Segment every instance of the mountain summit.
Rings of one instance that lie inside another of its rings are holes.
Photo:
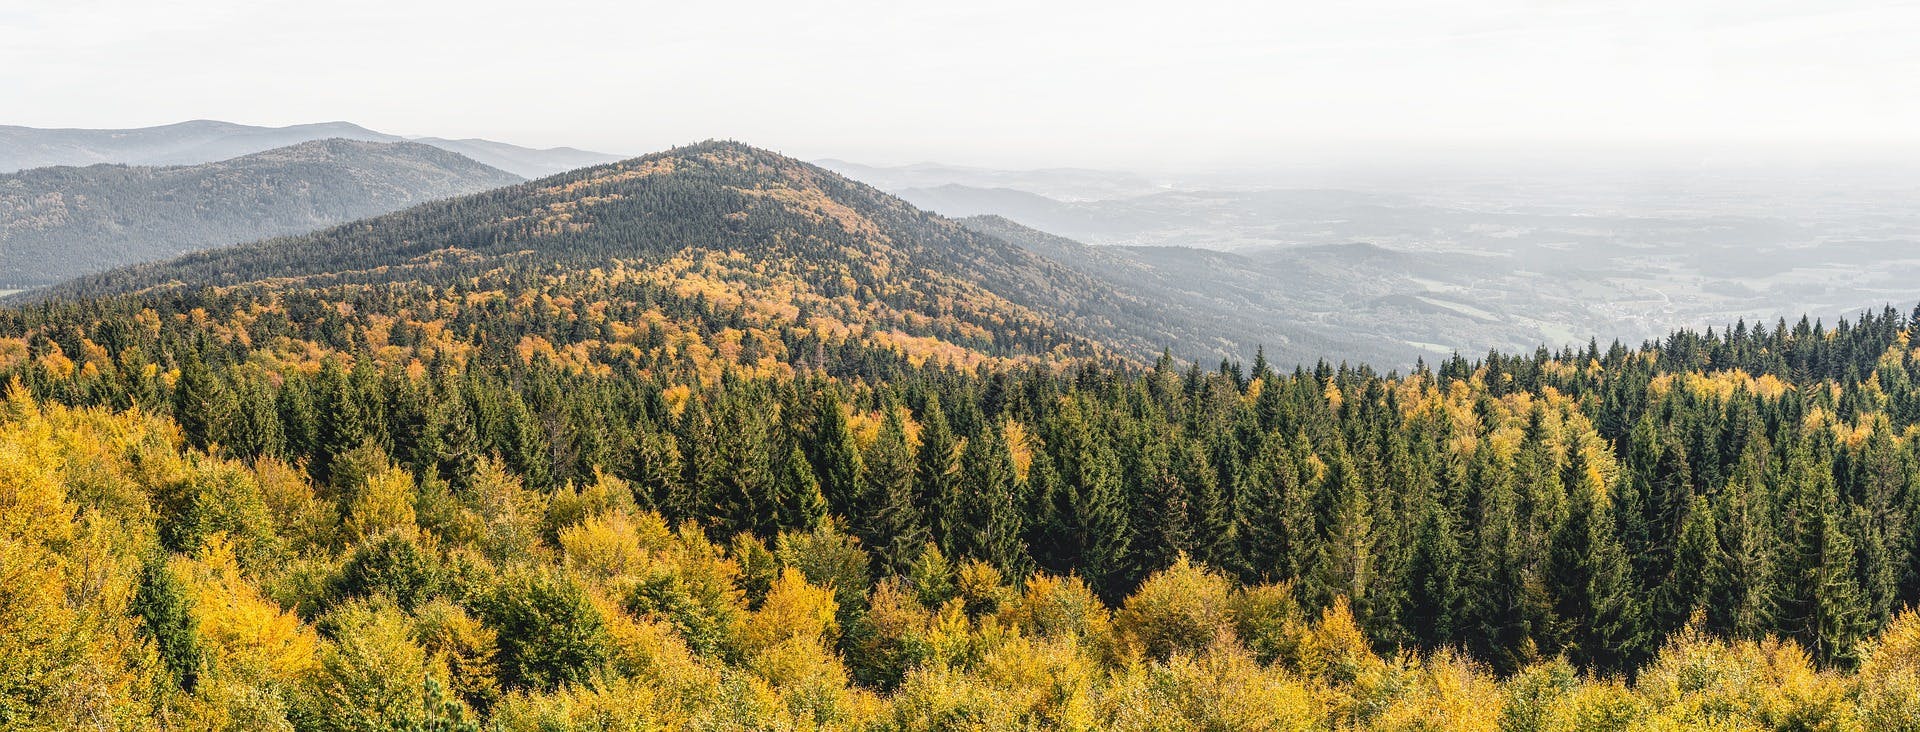
[[[664,295],[705,303],[694,309],[775,329],[788,327],[922,356],[967,363],[982,357],[1044,357],[1106,353],[1142,358],[1158,352],[1168,337],[1150,305],[1070,268],[809,164],[734,142],[709,142],[439,202],[310,234],[189,255],[169,262],[133,267],[77,281],[58,292],[96,294],[160,289],[304,287],[308,291],[379,284],[477,287],[483,281],[507,291],[531,287],[583,300],[618,298],[621,287],[641,283]]]

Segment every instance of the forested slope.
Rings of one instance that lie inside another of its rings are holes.
[[[0,176],[0,288],[16,289],[50,284],[128,264],[172,258],[184,253],[317,229],[440,199],[519,182],[520,178],[447,151],[415,143],[378,143],[330,139],[299,144],[214,163],[174,167],[134,167],[118,165],[40,168]]]
[[[1167,328],[1151,303],[1110,287],[1103,282],[805,163],[736,143],[712,142],[426,205],[308,235],[215,250],[81,279],[35,297],[106,294],[187,285],[275,289],[395,283],[447,285],[486,273],[549,279],[571,287],[606,273],[619,283],[666,288],[684,297],[722,304],[819,332],[852,331],[859,340],[890,341],[919,355],[1078,356],[1103,351],[1141,360],[1161,352]]]
[[[1920,312],[1674,333],[1662,342],[1453,359],[1400,374],[1356,367],[1139,362],[1096,340],[1087,321],[1015,300],[1071,280],[1040,279],[998,295],[1034,256],[752,148],[716,143],[425,207],[328,232],[127,272],[0,312],[0,379],[11,382],[0,437],[0,656],[0,724],[205,729],[716,729],[1901,729],[1920,724],[1920,621],[1902,612],[1920,597]]]

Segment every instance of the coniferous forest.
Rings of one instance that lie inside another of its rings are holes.
[[[516,186],[334,229],[101,276],[0,311],[0,729],[619,730],[1920,729],[1920,469],[1920,315],[1890,308],[1828,325],[1804,319],[1675,332],[1663,341],[1463,357],[1401,371],[1343,364],[1189,363],[1148,344],[1190,337],[1117,290],[813,168],[746,147],[716,142]]]

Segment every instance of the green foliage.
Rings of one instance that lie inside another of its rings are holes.
[[[478,604],[479,614],[498,631],[498,663],[505,686],[549,691],[564,684],[585,682],[609,659],[611,643],[603,614],[588,598],[586,589],[566,575],[547,571],[528,571],[507,575]]]
[[[1920,359],[1913,320],[1890,310],[1839,323],[1675,333],[1662,342],[1450,360],[1402,374],[1328,363],[1287,371],[1132,363],[952,270],[977,266],[990,279],[1032,262],[804,167],[734,145],[711,144],[412,212],[298,242],[327,244],[316,254],[274,242],[102,279],[80,289],[153,288],[0,311],[0,375],[18,382],[0,412],[0,681],[4,721],[72,716],[88,726],[281,727],[321,708],[334,720],[570,728],[628,719],[668,728],[1012,725],[1118,729],[1618,727],[1899,728],[1909,690],[1905,607],[1920,601]]]
[[[165,557],[157,555],[148,559],[142,571],[140,588],[129,609],[142,620],[145,634],[153,643],[162,664],[182,691],[192,693],[205,663],[204,652],[201,647],[188,591],[172,571]]]

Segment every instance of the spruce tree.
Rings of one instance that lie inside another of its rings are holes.
[[[960,457],[960,484],[965,486],[965,491],[959,502],[959,522],[954,542],[960,555],[980,559],[1010,574],[1019,574],[1027,568],[1028,559],[1023,542],[1024,524],[1017,498],[1018,487],[1014,464],[1002,425],[990,422],[984,431],[969,438]]]
[[[797,444],[790,449],[780,468],[779,480],[767,515],[756,515],[752,526],[746,528],[759,534],[770,535],[780,529],[813,530],[828,514],[827,504],[813,468]]]
[[[960,511],[962,489],[958,473],[958,445],[937,396],[929,395],[919,420],[921,424],[920,445],[916,461],[916,486],[919,497],[917,502],[924,510],[935,542],[949,555],[958,555],[956,548],[966,520]]]
[[[903,576],[933,538],[918,502],[914,454],[908,441],[903,410],[897,406],[889,406],[876,440],[866,453],[863,463],[867,475],[865,482],[874,493],[877,505],[870,516],[853,516],[854,526],[863,543],[875,551],[885,571]]]
[[[189,443],[197,449],[207,450],[214,445],[224,443],[232,426],[238,407],[225,385],[210,371],[196,352],[182,357],[179,376],[174,388],[172,401],[175,421],[179,423]]]
[[[808,455],[817,471],[821,491],[826,497],[828,508],[835,515],[852,518],[870,515],[873,507],[863,482],[864,476],[860,455],[841,403],[831,390],[823,389],[817,409],[816,421],[810,440]]]

